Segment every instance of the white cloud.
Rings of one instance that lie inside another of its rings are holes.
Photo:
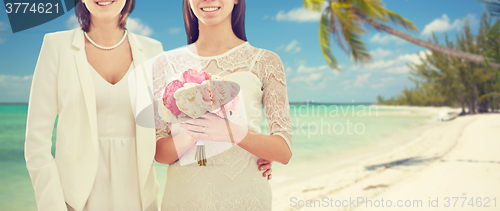
[[[65,23],[65,24],[68,29],[72,29],[79,28],[80,26],[80,25],[76,16],[75,15],[71,15]]]
[[[294,82],[303,82],[312,83],[316,81],[322,77],[322,73],[314,73],[312,74],[299,76],[292,79],[291,81]]]
[[[362,65],[351,67],[351,70],[375,71],[382,71],[390,73],[396,73],[400,74],[409,72],[410,69],[407,67],[407,63],[414,64],[419,64],[421,63],[419,55],[425,58],[425,55],[431,53],[428,49],[427,51],[423,51],[413,54],[406,54],[398,56],[394,59],[388,60],[378,60]]]
[[[369,52],[372,57],[376,59],[381,59],[386,57],[390,55],[392,55],[393,52],[389,50],[381,49],[383,48],[379,48],[377,49]]]
[[[30,81],[30,83],[33,76],[31,75],[22,76],[8,75],[0,75],[0,83],[4,84],[5,82],[14,81]]]
[[[327,69],[330,68],[326,65],[317,67],[307,67],[303,65],[300,65],[297,70],[297,73],[312,73]]]
[[[454,30],[459,30],[464,26],[466,18],[472,26],[479,23],[479,20],[477,20],[474,14],[468,14],[465,18],[461,19],[455,19],[452,23],[449,18],[445,13],[441,17],[434,20],[430,23],[425,26],[424,29],[421,34],[423,36],[431,36],[433,32],[436,33],[441,33]]]
[[[4,22],[0,21],[0,32],[4,32],[8,31],[9,28],[9,24],[8,24]]]
[[[300,7],[299,8],[295,8],[287,12],[283,10],[278,12],[275,18],[278,21],[283,21],[300,22],[298,23],[305,22],[314,22],[319,21],[321,14],[320,12],[316,12],[309,10],[304,9],[306,8]]]
[[[0,93],[0,102],[28,102],[31,83],[32,75],[21,76],[9,75],[0,75],[0,90],[3,90]]]
[[[356,87],[362,87],[366,82],[371,75],[371,73],[364,73],[366,74],[357,75],[356,77],[356,81],[354,85]]]
[[[384,86],[384,84],[380,83],[382,84],[376,84],[369,86],[374,89],[376,88],[379,88]]]
[[[382,82],[378,84],[374,84],[369,87],[373,88],[378,88],[383,87],[388,84],[388,82],[392,81],[395,79],[391,77],[387,77],[389,78],[382,78],[380,81]]]
[[[148,26],[143,24],[140,19],[136,18],[128,18],[127,23],[127,29],[134,33],[139,34],[145,36],[150,36],[153,32],[153,30]]]
[[[434,20],[430,23],[425,26],[423,32],[422,30],[422,35],[428,36],[432,34],[432,32],[436,32],[436,33],[449,31],[451,30],[458,29],[463,25],[463,21],[459,19],[457,19],[452,23],[450,23],[450,21],[449,17],[445,14],[443,14],[441,18],[438,18]]]
[[[377,33],[369,39],[369,42],[374,43],[385,45],[393,43],[397,45],[400,45],[406,43],[406,41],[400,38],[393,35],[387,34],[382,35],[381,33]]]
[[[181,28],[173,27],[168,29],[170,35],[171,34],[176,34],[180,32],[181,32],[182,29]]]
[[[301,47],[297,46],[299,45],[299,42],[297,40],[293,40],[292,42],[288,44],[285,48],[285,51],[291,53],[296,53],[301,51]]]
[[[392,73],[401,74],[410,72],[411,69],[406,65],[403,66],[393,67],[386,70],[387,73]]]
[[[329,68],[329,66],[327,65],[312,67],[308,67],[304,65],[299,65],[296,71],[293,71],[291,68],[286,71],[290,72],[294,72],[294,78],[291,79],[291,82],[306,82],[308,85],[313,86],[317,86],[318,84],[318,80],[322,78],[324,78],[324,74],[331,75],[331,74],[336,75],[340,74],[337,72],[339,71],[335,71]]]

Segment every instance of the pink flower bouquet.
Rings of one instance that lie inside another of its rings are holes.
[[[167,121],[172,121],[173,118],[177,118],[183,114],[193,118],[197,118],[203,115],[208,111],[224,118],[228,121],[226,115],[230,115],[238,109],[239,98],[238,95],[240,87],[235,83],[230,81],[226,78],[209,74],[204,70],[198,71],[193,69],[189,69],[181,74],[174,80],[169,83],[166,87],[162,98],[164,107],[164,111]],[[204,148],[205,140],[201,139],[196,142],[197,147],[196,158],[200,165],[206,166],[206,161],[204,153]]]

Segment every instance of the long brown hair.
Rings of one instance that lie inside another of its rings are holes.
[[[196,42],[199,36],[199,30],[198,19],[193,12],[189,3],[189,0],[183,0],[183,12],[186,34],[187,34],[188,44],[192,44],[192,43]],[[233,8],[231,20],[233,32],[238,38],[242,40],[247,41],[244,22],[245,20],[245,0],[238,0],[238,4],[235,4],[234,8]]]
[[[90,27],[90,12],[82,2],[81,0],[75,0],[75,13],[77,17],[81,27],[83,31],[88,32]],[[121,28],[125,28],[127,19],[129,14],[133,11],[135,4],[135,0],[126,0],[125,6],[124,7],[121,12],[120,20],[119,21],[119,25]]]

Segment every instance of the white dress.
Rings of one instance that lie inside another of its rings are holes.
[[[94,184],[92,190],[83,211],[138,211],[142,210],[137,165],[135,123],[130,101],[127,76],[133,67],[132,63],[126,74],[120,81],[113,85],[100,76],[98,72],[89,64],[89,69],[91,73],[95,89],[98,133],[98,163],[98,168]],[[156,206],[151,206],[151,211],[155,210]]]
[[[262,108],[264,104],[264,110],[268,124],[270,135],[279,135],[283,137],[291,150],[291,133],[292,129],[286,84],[286,78],[282,63],[278,55],[270,51],[256,48],[245,42],[223,54],[211,57],[205,57],[199,56],[186,47],[166,52],[156,57],[153,67],[153,78],[155,97],[160,102],[169,77],[192,68],[197,70],[204,69],[211,74],[228,77],[231,81],[239,84],[243,97],[248,128],[261,133],[260,122],[263,117]],[[201,210],[272,210],[272,192],[268,181],[258,169],[257,162],[259,158],[239,146],[235,146],[213,157],[208,158],[207,167],[200,166],[196,163],[181,166],[179,160],[168,167],[166,186],[161,207],[161,211],[180,210],[188,210],[192,211]],[[155,109],[156,124],[161,125],[157,130],[157,139],[164,137],[171,137],[171,132],[158,109]],[[211,150],[210,141],[206,141],[206,151]],[[184,155],[191,154],[196,147],[192,147]]]

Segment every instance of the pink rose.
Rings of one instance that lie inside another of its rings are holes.
[[[213,97],[212,92],[207,84],[207,83],[204,82],[200,87],[200,91],[202,98],[199,100],[201,105],[208,110],[213,110],[212,107],[212,99]],[[213,108],[216,109],[216,105],[215,104]]]
[[[209,79],[212,76],[204,70],[200,71],[199,73],[194,69],[189,69],[189,70],[184,72],[183,75],[184,83],[195,83],[200,84],[204,81]]]
[[[174,97],[174,93],[180,88],[184,86],[184,84],[183,82],[178,80],[173,80],[175,81],[170,82],[165,89],[165,90],[162,100],[163,98],[163,103],[167,109],[169,109],[172,113],[173,115],[177,116],[181,114],[181,112],[176,104],[176,100]]]

